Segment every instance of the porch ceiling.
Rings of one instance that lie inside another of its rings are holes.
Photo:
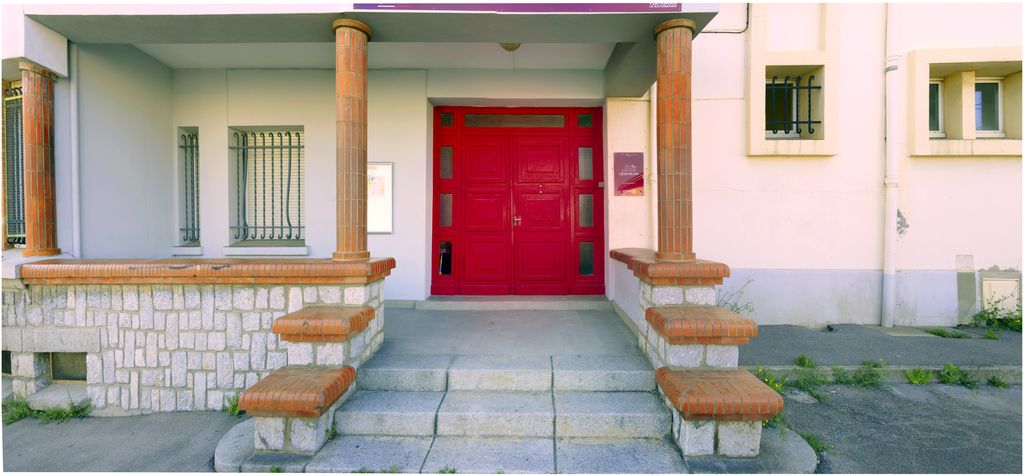
[[[370,57],[371,68],[586,69],[604,69],[606,96],[642,96],[656,78],[653,27],[664,21],[676,18],[692,18],[700,31],[717,13],[718,5],[682,4],[679,12],[633,13],[542,13],[518,14],[487,12],[398,12],[394,11],[308,12],[188,14],[110,14],[106,11],[65,14],[52,10],[25,13],[31,18],[77,43],[130,43],[173,67],[288,67],[333,68],[331,21],[342,15],[362,21],[373,29]],[[521,50],[510,55],[497,47],[497,42],[523,42]]]

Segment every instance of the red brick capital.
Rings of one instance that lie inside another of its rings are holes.
[[[367,45],[371,29],[359,21],[348,19],[338,19],[333,22],[336,39],[336,91],[337,113],[336,131],[337,175],[337,246],[332,258],[339,261],[362,260],[369,258],[367,242]]]
[[[23,131],[24,149],[25,223],[26,245],[22,256],[43,256],[58,255],[60,251],[57,246],[53,135],[54,111],[53,106],[55,73],[28,62],[21,62],[19,66],[22,76]]]
[[[689,19],[678,19],[665,22],[655,28],[657,48],[657,154],[658,176],[658,247],[656,258],[661,261],[691,261],[695,259],[692,243],[692,172],[691,97],[691,43],[695,24]]]

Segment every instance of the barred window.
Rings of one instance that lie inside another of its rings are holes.
[[[232,196],[234,219],[231,228],[231,238],[236,242],[260,242],[265,245],[272,241],[280,245],[301,245],[304,239],[304,133],[302,128],[278,127],[263,128],[232,128],[229,147],[232,159],[233,190]]]
[[[3,112],[4,134],[4,195],[6,222],[6,240],[8,244],[25,245],[25,212],[24,189],[24,150],[23,131],[22,94],[20,83],[15,83],[14,87],[3,90],[4,105]]]
[[[179,154],[179,242],[183,245],[198,245],[200,240],[199,209],[199,141],[198,130],[194,127],[179,128],[178,140]]]
[[[814,74],[786,76],[773,75],[766,79],[765,92],[765,137],[771,139],[817,139],[822,137],[821,130],[821,85]]]

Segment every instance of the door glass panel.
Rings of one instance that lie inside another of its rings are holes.
[[[592,127],[593,119],[592,114],[578,114],[578,127],[583,128],[588,128]]]
[[[465,127],[523,127],[546,128],[561,128],[565,127],[565,116],[560,114],[546,115],[502,114],[465,114]]]
[[[453,256],[452,251],[452,243],[450,240],[440,241],[439,252],[439,275],[452,275],[452,260]]]
[[[440,116],[440,120],[441,126],[445,127],[454,125],[454,113],[442,113]]]
[[[579,274],[582,276],[590,276],[594,275],[594,265],[593,246],[593,242],[579,242]]]
[[[452,147],[448,146],[444,146],[440,148],[440,178],[445,179],[451,179],[453,176],[453,158]]]
[[[593,153],[591,147],[578,147],[578,164],[579,180],[593,180]]]
[[[578,205],[579,213],[578,226],[583,227],[593,227],[593,194],[580,194],[578,198]]]
[[[440,194],[440,227],[452,227],[452,194],[448,193],[449,194]]]

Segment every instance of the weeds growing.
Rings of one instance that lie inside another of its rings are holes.
[[[959,368],[951,362],[947,362],[938,374],[938,378],[941,383],[952,385],[960,385],[970,389],[978,388],[978,379]]]
[[[995,340],[999,339],[999,336],[997,332],[992,328],[987,328],[986,331],[984,335],[984,339],[991,340]]]
[[[1021,332],[1022,326],[1022,308],[1020,299],[1016,303],[1015,308],[1011,309],[1006,309],[1001,305],[1008,300],[1013,298],[1013,294],[1009,294],[1003,297],[987,301],[983,309],[973,316],[972,321],[972,325],[991,329],[1010,330],[1017,332]]]
[[[457,470],[452,467],[446,466],[439,470],[440,475],[441,474],[453,474],[457,473]]]
[[[1008,388],[1009,385],[997,375],[993,375],[987,379],[987,382],[990,386],[1003,389]]]
[[[754,372],[755,376],[775,391],[781,394],[785,384],[785,379],[778,379],[769,371],[763,368],[758,364],[756,364]]]
[[[910,384],[919,385],[930,384],[934,376],[932,372],[919,367],[911,370],[904,370],[904,376]]]
[[[232,395],[227,397],[227,405],[224,410],[230,415],[235,416],[240,416],[245,412],[239,409],[239,395],[236,391],[236,393]]]
[[[42,424],[55,423],[62,423],[74,418],[83,418],[89,415],[93,408],[89,402],[81,405],[69,403],[68,407],[62,408],[53,408],[39,411],[30,409],[27,399],[23,397],[16,397],[3,405],[3,422],[5,425],[31,417],[37,418]]]
[[[925,331],[929,333],[936,336],[944,338],[953,338],[957,339],[970,338],[970,334],[952,330],[941,328],[930,328]]]
[[[809,369],[817,367],[816,363],[807,355],[802,353],[795,358],[793,362],[796,366]]]
[[[822,441],[815,435],[811,433],[798,433],[803,437],[816,453],[820,453],[834,448],[833,444],[826,443]]]

